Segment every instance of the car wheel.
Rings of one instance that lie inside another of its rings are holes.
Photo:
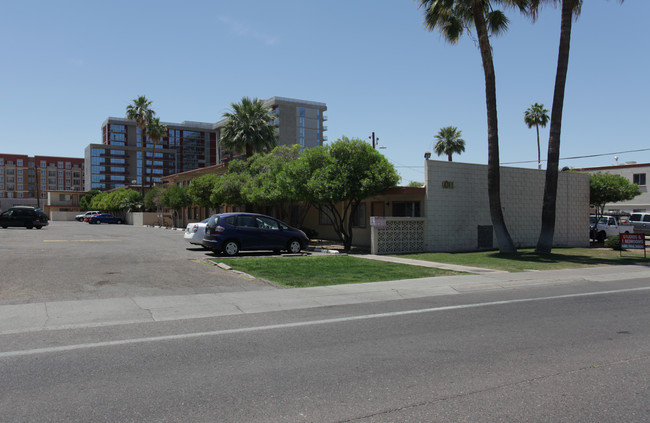
[[[288,251],[289,253],[296,254],[300,252],[302,247],[299,241],[295,239],[294,239],[289,242]]]
[[[103,223],[99,220],[98,220],[94,223],[99,224]]]
[[[235,256],[239,251],[239,246],[236,241],[227,241],[224,245],[223,250],[224,254],[225,254],[229,256]]]
[[[36,229],[40,229],[38,230],[42,229],[42,226],[38,225],[40,226],[36,226]]]
[[[8,226],[4,225],[2,225],[3,230],[4,229],[7,229]]]
[[[122,224],[124,222],[120,219],[118,219],[116,223],[118,224]]]
[[[27,230],[28,229],[32,229],[33,227],[33,223],[31,222],[27,222],[25,226]]]
[[[602,243],[605,241],[606,237],[606,233],[604,232],[599,232],[597,235],[597,242]]]

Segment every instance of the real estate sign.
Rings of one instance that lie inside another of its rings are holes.
[[[621,248],[628,249],[645,249],[645,234],[630,233],[632,234],[620,234],[620,238]]]

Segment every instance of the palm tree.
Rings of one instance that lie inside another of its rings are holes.
[[[141,139],[142,171],[142,179],[141,184],[142,196],[144,199],[144,188],[146,177],[146,159],[144,150],[146,145],[146,128],[148,123],[153,119],[155,112],[150,107],[153,102],[149,100],[144,96],[139,96],[131,101],[134,102],[126,107],[126,119],[133,120],[136,122],[136,126],[140,129]]]
[[[167,125],[160,122],[160,118],[153,118],[147,123],[146,130],[146,134],[153,143],[154,149],[153,159],[155,159],[155,154],[156,146],[167,134]],[[151,182],[153,183],[153,173]],[[152,163],[152,169],[153,167],[153,161]]]
[[[529,128],[536,127],[537,137],[538,163],[538,169],[541,169],[541,154],[540,145],[539,130],[539,126],[544,127],[547,125],[549,118],[547,109],[544,109],[544,104],[535,103],[529,108],[525,111],[524,116],[524,120]]]
[[[549,2],[556,4],[561,2],[561,25],[557,67],[550,123],[547,164],[543,202],[541,228],[536,249],[537,253],[550,253],[553,245],[555,224],[557,188],[559,162],[561,129],[564,95],[567,75],[572,24],[572,20],[580,14],[583,0],[529,0],[529,11],[534,21],[537,17],[538,12],[542,3]]]
[[[462,131],[455,127],[449,126],[440,129],[438,133],[434,137],[437,141],[434,147],[434,150],[438,156],[444,155],[448,155],[448,161],[452,162],[452,154],[460,154],[465,151],[465,142],[461,137]]]
[[[506,226],[501,206],[500,189],[500,167],[498,137],[498,128],[495,74],[491,47],[489,39],[490,34],[497,34],[507,29],[508,20],[502,11],[493,9],[492,4],[499,4],[515,6],[524,11],[528,0],[420,0],[420,7],[425,7],[425,26],[430,30],[438,29],[449,42],[456,43],[462,34],[473,26],[476,30],[483,65],[486,90],[487,122],[488,130],[488,193],[491,218],[500,251],[506,253],[517,252]]]
[[[221,115],[228,120],[222,129],[220,142],[223,149],[239,154],[244,154],[247,158],[258,152],[269,151],[276,146],[277,142],[276,128],[270,123],[274,120],[269,109],[265,107],[263,101],[256,98],[243,97],[240,103],[231,103],[232,110]]]

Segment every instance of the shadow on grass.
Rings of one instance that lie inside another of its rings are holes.
[[[621,257],[618,252],[607,250],[594,255],[569,254],[563,253],[553,253],[545,254],[528,251],[513,253],[501,253],[497,251],[485,254],[485,257],[516,262],[526,263],[551,264],[572,263],[577,265],[590,266],[631,264],[650,265],[647,259],[642,256],[637,255],[633,256],[629,255],[626,258],[625,254],[638,254],[637,252],[633,253],[624,251]]]

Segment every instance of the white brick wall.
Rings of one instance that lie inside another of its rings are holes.
[[[487,189],[487,166],[482,165],[430,160],[425,165],[427,178],[426,189],[427,233],[425,238],[428,251],[465,251],[478,249],[478,226],[491,225]],[[501,200],[505,221],[516,247],[532,247],[536,245],[540,230],[545,172],[539,170],[501,167]],[[589,175],[560,171],[558,187],[554,246],[588,246],[589,196]],[[493,236],[494,248],[498,247],[495,234]]]

